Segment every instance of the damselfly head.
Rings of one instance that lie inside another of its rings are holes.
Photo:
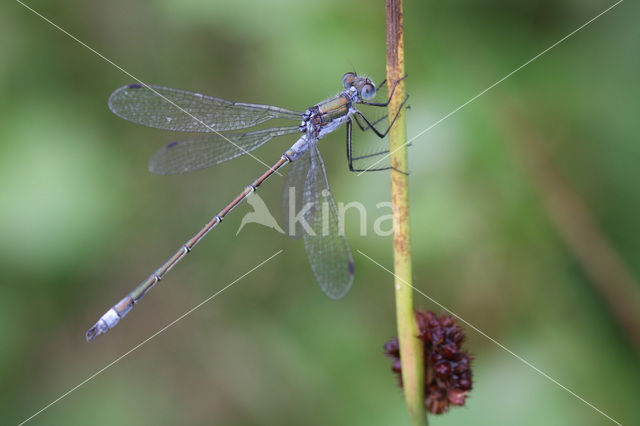
[[[357,90],[359,97],[365,100],[369,100],[374,98],[376,94],[376,88],[373,82],[369,78],[365,77],[361,77],[357,76],[354,72],[349,72],[343,75],[342,83],[346,90],[353,86]]]

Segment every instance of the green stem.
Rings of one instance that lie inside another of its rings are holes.
[[[398,171],[408,171],[408,164],[406,144],[406,124],[404,111],[401,111],[389,133],[391,160],[391,193],[392,203],[395,289],[398,335],[402,365],[402,376],[406,401],[413,425],[420,426],[427,424],[424,403],[424,368],[422,344],[418,338],[418,331],[414,316],[410,241],[408,187],[408,176]],[[403,0],[386,0],[387,87],[392,88],[395,82],[405,76],[404,63]],[[388,107],[388,117],[394,117],[405,97],[405,83],[403,79],[397,86],[393,98]]]

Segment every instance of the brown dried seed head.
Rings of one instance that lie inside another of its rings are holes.
[[[438,316],[430,311],[416,311],[415,316],[419,331],[419,338],[424,342],[425,364],[425,376],[424,380],[425,400],[425,405],[428,411],[433,414],[441,414],[447,411],[451,405],[464,405],[467,396],[472,387],[471,361],[474,357],[462,349],[461,345],[464,340],[464,332],[452,316],[444,314]],[[392,371],[398,375],[399,383],[402,387],[400,351],[397,339],[393,339],[384,346],[385,354],[392,359]]]

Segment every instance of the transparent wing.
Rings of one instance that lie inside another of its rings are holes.
[[[353,280],[354,263],[348,243],[344,235],[340,230],[337,207],[330,191],[323,162],[317,147],[315,145],[310,148],[310,166],[304,187],[303,202],[312,206],[307,215],[308,221],[314,233],[305,232],[303,238],[307,255],[314,274],[323,291],[331,298],[338,299],[344,296],[350,288]]]
[[[307,150],[304,154],[294,161],[288,173],[283,190],[282,205],[282,227],[289,236],[293,238],[300,238],[303,234],[303,229],[302,224],[298,221],[290,223],[298,213],[302,211],[303,201],[303,196],[305,184],[311,163],[310,160],[310,150]],[[291,217],[292,213],[294,217]]]
[[[149,86],[151,89],[138,84],[132,84],[118,89],[111,94],[108,103],[110,110],[120,117],[133,122],[155,128],[177,131],[195,132],[227,131],[251,127],[274,118],[292,119],[299,120],[303,114],[274,106],[233,102],[197,93],[158,86]],[[175,104],[169,103],[167,99]]]
[[[150,161],[149,166],[150,171],[157,174],[174,174],[190,172],[215,165],[242,155],[259,147],[274,137],[299,132],[298,126],[266,129],[242,133],[236,133],[224,135],[213,133],[170,143],[156,152]]]

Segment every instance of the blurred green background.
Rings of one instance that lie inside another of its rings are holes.
[[[19,423],[275,252],[284,249],[279,256],[34,418],[30,424],[227,424],[231,425],[304,424],[394,425],[408,423],[405,405],[381,345],[396,334],[392,277],[355,251],[359,249],[389,268],[392,264],[391,238],[373,235],[373,221],[389,211],[375,206],[389,199],[389,173],[348,173],[342,130],[320,142],[336,200],[359,201],[368,207],[367,235],[361,237],[356,213],[346,219],[357,279],[345,299],[335,302],[324,296],[314,281],[301,243],[252,223],[234,235],[249,206],[241,205],[113,331],[89,345],[83,335],[102,313],[140,282],[264,168],[253,159],[243,158],[194,174],[168,177],[149,174],[146,163],[154,152],[177,135],[128,123],[109,113],[106,102],[111,91],[133,80],[20,5],[8,1],[0,10],[0,424]],[[593,223],[634,278],[640,276],[639,111],[639,4],[625,2],[414,141],[410,151],[411,218],[416,286],[623,424],[640,424],[638,354],[603,297],[549,215],[516,135],[535,138],[594,218]],[[303,109],[339,91],[342,73],[354,69],[380,81],[385,77],[384,2],[217,1],[95,2],[38,0],[28,4],[145,82],[190,90],[236,100]],[[613,3],[598,1],[461,1],[405,4],[407,90],[411,94],[407,136],[415,135]],[[467,327],[467,349],[475,354],[473,390],[466,406],[430,420],[432,425],[495,424],[610,424],[607,419]],[[283,178],[275,177],[259,191],[273,212],[278,212]],[[295,138],[274,140],[255,154],[270,165]],[[415,302],[426,309],[441,310],[419,294]],[[365,143],[374,135],[355,132],[358,142]],[[511,105],[518,105],[520,121],[510,118]]]

